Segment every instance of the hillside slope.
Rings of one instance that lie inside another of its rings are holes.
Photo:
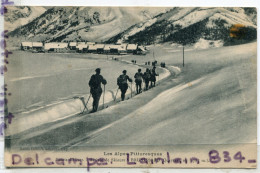
[[[142,21],[145,21],[169,9],[168,7],[157,8],[137,7],[139,8],[121,7],[54,7],[48,9],[45,13],[26,25],[20,27],[9,34],[13,38],[19,38],[19,40],[38,41],[94,41],[98,42],[105,41],[110,38],[120,33],[128,28],[133,25]],[[15,44],[15,40],[13,43]]]
[[[225,45],[241,44],[256,40],[256,32],[257,28],[256,23],[256,8],[218,8],[194,7],[190,8],[172,7],[162,7],[158,8],[146,7],[58,7],[53,7],[38,11],[48,10],[26,25],[22,25],[10,33],[10,37],[8,41],[8,45],[13,45],[18,46],[21,41],[34,41],[57,42],[80,41],[88,41],[114,43],[135,43],[147,45],[158,43],[171,42],[181,44],[194,44],[198,42],[209,45],[217,43],[218,46]],[[6,15],[7,24],[14,21],[19,24],[23,23],[22,18],[17,18],[18,15]],[[41,9],[41,7],[29,7],[32,9]],[[24,7],[23,11],[26,11],[27,7]],[[211,46],[203,46],[206,47],[213,47]]]
[[[175,42],[181,44],[191,44],[196,43],[199,39],[212,40],[220,40],[226,43],[235,40],[231,40],[230,35],[231,31],[230,28],[235,25],[241,26],[246,31],[242,31],[242,39],[247,41],[251,41],[256,39],[256,8],[245,8],[247,9],[239,8],[195,8],[197,7],[189,8],[182,8],[176,7],[165,13],[157,16],[149,20],[131,27],[127,30],[120,34],[110,39],[108,42],[116,42],[120,43],[125,42],[145,44],[149,45],[151,44],[165,42]],[[238,39],[241,39],[240,35]]]
[[[37,17],[44,13],[47,10],[43,7],[21,6],[8,6],[8,11],[4,16],[4,21],[5,29],[9,31],[12,31],[19,27],[27,24],[32,21]]]

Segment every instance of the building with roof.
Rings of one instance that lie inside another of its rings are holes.
[[[88,46],[85,42],[82,42],[78,43],[78,45],[76,47],[77,52],[81,52],[81,53],[89,51],[88,50]]]
[[[110,53],[110,49],[111,45],[109,44],[105,44],[104,47],[104,52],[105,54],[109,54]]]
[[[127,47],[127,53],[136,53],[138,45],[136,44],[128,44]]]
[[[104,53],[104,49],[105,45],[103,44],[97,44],[93,45],[96,47],[96,53],[103,54]]]
[[[145,47],[143,46],[139,46],[138,45],[136,54],[141,55],[145,55],[146,53],[147,52]]]
[[[69,42],[69,49],[72,50],[76,50],[77,44],[77,42]]]
[[[127,54],[127,44],[120,44],[122,45],[118,45],[118,53],[121,54]]]
[[[32,50],[32,42],[22,42],[21,45],[21,50]]]
[[[97,47],[94,45],[88,45],[88,53],[96,53],[97,51]]]
[[[32,42],[32,50],[35,50],[37,52],[43,51],[44,47],[43,48],[43,43],[41,42]]]
[[[119,54],[119,49],[120,45],[111,45],[110,48],[110,53],[113,54]]]
[[[45,53],[46,52],[67,52],[68,50],[68,43],[62,43],[52,42],[50,43],[46,43],[44,46]]]

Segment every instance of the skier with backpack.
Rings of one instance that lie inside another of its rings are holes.
[[[141,69],[138,69],[138,72],[135,74],[134,79],[135,77],[136,89],[137,94],[141,93],[142,91],[142,82],[143,74],[141,73]]]
[[[121,99],[123,102],[125,98],[125,94],[128,88],[128,85],[127,80],[132,83],[132,79],[127,75],[126,76],[127,71],[125,70],[123,70],[123,74],[120,75],[117,79],[117,86],[118,84],[120,91],[121,89]]]
[[[91,112],[96,112],[98,108],[99,104],[100,96],[101,98],[102,93],[101,82],[104,86],[105,84],[106,86],[107,82],[103,77],[104,76],[100,75],[101,70],[102,69],[98,68],[95,70],[96,72],[97,73],[92,75],[90,80],[89,83],[90,88],[90,92],[93,98],[93,108]]]
[[[149,69],[147,68],[145,73],[144,73],[143,77],[145,84],[145,90],[148,90],[149,88],[149,82],[151,78],[151,73]]]

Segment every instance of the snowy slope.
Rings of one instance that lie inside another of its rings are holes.
[[[4,19],[5,23],[4,24],[6,29],[10,31],[12,31],[17,28],[30,22],[37,17],[44,13],[47,10],[43,7],[36,7],[30,6],[32,7],[24,6],[8,6],[7,9],[8,9],[8,13],[5,13]]]
[[[127,7],[54,7],[48,9],[44,14],[35,20],[11,33],[10,36],[15,37],[19,37],[21,41],[24,40],[47,41],[93,41],[97,42],[104,41],[120,33],[125,30],[131,26],[143,21],[148,20],[157,15],[166,11],[169,7],[154,8],[140,7],[135,8]]]
[[[178,43],[183,42],[192,44],[197,42],[199,39],[214,40],[220,40],[225,43],[229,38],[230,28],[234,25],[238,24],[247,28],[249,28],[247,32],[247,36],[249,35],[256,39],[256,25],[255,21],[256,13],[254,8],[248,8],[252,11],[242,8],[198,8],[192,7],[194,8],[174,8],[162,14],[157,16],[152,19],[133,26],[127,30],[113,38],[110,39],[110,42],[127,42],[147,44],[151,44],[161,42],[176,42]],[[249,40],[249,37],[244,39]]]
[[[73,147],[103,144],[114,145],[161,145],[184,144],[218,144],[256,142],[256,62],[256,43],[251,44],[214,49],[194,52],[193,50],[187,54],[187,67],[183,69],[181,76],[176,79],[172,79],[172,83],[164,83],[170,87],[143,106],[138,109],[134,109],[134,102],[128,101],[127,107],[133,106],[133,112],[129,112],[125,117],[99,129],[91,133],[83,140],[79,142]],[[166,56],[162,59],[172,64],[180,62],[170,56]],[[101,112],[107,116],[112,115],[116,108]],[[208,55],[215,55],[209,60]],[[123,109],[123,104],[120,109]]]
[[[122,43],[127,40],[128,40],[128,37],[131,36],[132,36],[141,31],[145,30],[145,28],[150,26],[156,22],[158,20],[155,18],[153,19],[151,19],[145,22],[138,24],[137,27],[131,28],[127,33],[123,35],[123,38],[122,38],[117,41],[117,43]]]
[[[125,43],[123,42],[144,44],[148,45],[156,43],[167,42],[173,42],[181,44],[193,44],[202,39],[214,41],[220,41],[225,45],[246,43],[256,39],[256,8],[208,8],[204,7],[202,8],[194,7],[190,8],[186,7],[185,8],[177,7],[174,8],[166,7],[155,8],[149,7],[60,7],[47,8],[45,13],[33,21],[28,23],[29,17],[25,22],[23,18],[17,18],[18,15],[7,14],[5,20],[9,20],[5,26],[9,26],[12,21],[13,25],[9,27],[14,28],[18,25],[27,23],[27,25],[21,27],[10,33],[9,45],[18,45],[17,38],[21,41],[87,41],[115,43]],[[241,40],[237,41],[230,37],[230,27],[237,24],[246,28],[245,34]],[[46,10],[39,7],[29,7],[34,11],[38,10],[37,14],[32,12],[32,16],[38,16]],[[28,10],[25,6],[22,10],[22,16],[27,16]]]
[[[171,22],[172,20],[174,25],[179,25],[183,28],[187,27],[193,24],[208,18],[209,19],[207,27],[215,27],[215,21],[220,20],[224,20],[226,21],[225,26],[228,27],[232,26],[234,24],[242,24],[248,26],[256,27],[249,19],[245,14],[242,8],[236,10],[238,11],[233,11],[234,8],[230,9],[230,8],[201,8],[188,14],[184,13],[184,14],[181,19],[178,20],[170,19]],[[188,9],[184,9],[185,12]]]
[[[257,115],[256,110],[256,63],[257,45],[255,41],[254,43],[203,50],[195,50],[185,52],[185,67],[182,66],[181,52],[168,53],[168,49],[163,49],[159,46],[154,47],[156,50],[161,49],[158,60],[166,62],[168,67],[175,66],[181,67],[181,73],[176,76],[172,76],[156,87],[133,98],[109,107],[103,110],[90,115],[86,115],[65,119],[61,122],[55,121],[51,124],[28,132],[21,136],[17,137],[18,141],[12,141],[12,145],[21,146],[39,146],[45,148],[51,146],[59,148],[64,147],[71,149],[76,149],[95,145],[117,145],[121,144],[126,145],[153,145],[196,144],[217,144],[240,143],[252,143],[256,142],[256,119]],[[147,54],[146,56],[140,57],[140,61],[154,60],[152,54]],[[179,68],[169,68],[170,70]],[[123,59],[130,59],[126,57]]]
[[[252,41],[256,38],[256,8],[202,8],[194,7],[190,8],[186,7],[185,8],[177,7],[173,8],[167,7],[154,8],[150,7],[65,7],[54,7],[48,8],[46,12],[38,18],[30,23],[19,18],[17,19],[17,15],[6,15],[7,25],[11,22],[16,21],[15,25],[28,23],[28,24],[17,29],[10,34],[11,38],[8,40],[10,45],[17,45],[17,36],[20,41],[80,41],[92,41],[99,42],[120,43],[126,42],[144,44],[148,45],[161,42],[174,42],[178,43],[185,42],[184,44],[194,44],[200,39],[222,41],[223,43],[230,42],[229,34],[231,26],[237,24],[247,27],[247,32],[245,40],[235,44]],[[39,7],[29,7],[35,11],[39,8],[39,14],[46,10]],[[27,14],[26,9],[24,6],[23,13]],[[32,16],[37,16],[34,12]]]

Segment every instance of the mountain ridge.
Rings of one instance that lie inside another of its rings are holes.
[[[20,40],[37,41],[45,41],[49,42],[54,41],[95,41],[102,42],[112,37],[125,30],[131,26],[135,24],[153,17],[159,13],[166,11],[169,7],[156,8],[140,7],[137,8],[123,7],[55,7],[47,10],[46,12],[39,16],[31,22],[23,26],[21,26],[9,33],[9,36],[19,38]]]
[[[143,22],[141,25],[137,24],[107,41],[110,43],[122,43],[126,42],[135,43],[146,44],[148,45],[157,43],[170,42],[182,44],[195,44],[198,40],[203,39],[211,41],[221,40],[224,45],[233,44],[237,44],[249,41],[256,39],[256,26],[254,21],[249,18],[255,19],[254,16],[247,17],[243,8],[200,8],[196,7],[192,8],[183,8],[177,7],[159,16],[152,19],[156,21],[147,27],[142,26],[146,26],[149,21]],[[240,36],[238,42],[235,38],[231,38],[230,35],[232,26],[233,26],[238,24],[245,27],[236,28],[239,30],[241,29],[244,35],[242,40]],[[250,8],[251,11],[256,9]],[[248,14],[252,14],[252,12]]]
[[[181,44],[194,44],[202,39],[209,41],[222,41],[223,45],[234,44],[239,44],[256,39],[256,8],[222,7],[214,7],[210,8],[202,7],[163,7],[161,8],[139,7],[67,7],[54,7],[48,9],[42,14],[29,23],[19,27],[8,34],[13,38],[13,44],[17,44],[17,38],[22,41],[41,41],[50,42],[89,41],[111,43],[134,43],[148,45],[158,43],[171,42]],[[244,34],[244,37],[239,36],[239,42],[230,36],[230,28],[236,24],[240,24],[244,30],[240,31],[241,27],[237,29]]]
[[[17,28],[22,25],[26,25],[28,23],[32,21],[39,16],[45,12],[47,10],[43,7],[24,6],[8,6],[8,11],[4,16],[4,20],[5,28],[11,31],[15,30]]]

